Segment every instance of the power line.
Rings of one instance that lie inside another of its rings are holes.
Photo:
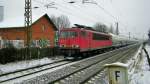
[[[72,5],[71,7],[78,8],[77,12],[78,11],[78,13],[76,12],[69,12],[68,9],[71,10],[73,10],[71,8],[66,6],[66,4],[64,7],[64,4],[55,3],[55,5],[57,5],[61,7],[62,8],[57,9],[64,13],[65,12],[66,13],[68,13],[75,17],[77,17],[75,13],[77,13],[77,15],[81,15],[82,17],[79,18],[78,16],[79,19],[84,18],[84,20],[87,20],[88,17],[88,20],[92,21],[90,22],[95,22],[97,18],[98,19],[100,17],[97,17],[93,16],[95,17],[92,16],[87,15],[90,14],[86,11],[85,13],[85,10],[80,10],[82,9],[78,7],[80,7],[80,5],[74,6],[76,5]],[[103,7],[99,4],[93,0],[92,1],[94,2],[85,2],[87,3],[91,3],[96,5],[106,13],[114,19],[119,21],[116,22],[118,22],[124,26],[126,29],[126,25],[120,21],[108,11]],[[48,4],[46,2],[46,4],[42,2],[40,2],[36,0],[36,2],[38,2],[44,5]],[[72,1],[70,4],[74,4],[75,2]],[[95,13],[93,13],[97,15],[95,16],[99,16],[99,14]],[[112,24],[112,23],[105,21],[106,22],[110,24]],[[67,9],[67,12],[66,10],[64,11],[64,9]],[[63,0],[64,2],[69,3],[67,2]],[[90,0],[86,0],[88,1]],[[53,2],[52,0],[51,2]],[[96,18],[94,19],[93,19],[94,18]],[[103,20],[104,22],[104,19]],[[92,18],[93,17],[92,19],[91,16]]]
[[[87,20],[87,18],[89,18],[89,16],[86,17],[85,16],[83,16],[83,14],[82,14],[82,17],[80,17],[80,18],[76,16],[75,15],[79,15],[80,12],[78,12],[77,14],[75,14],[76,12],[73,12],[73,13],[68,11],[64,11],[64,7],[66,8],[66,6],[64,6],[57,3],[57,5],[61,6],[61,8],[57,9],[60,10],[61,12],[63,12],[63,13],[68,13],[68,14],[71,14],[73,16],[78,18],[81,19],[81,18],[84,18],[84,21],[86,19]],[[42,3],[38,1],[38,3],[41,3],[42,4],[45,5],[45,3]],[[90,19],[90,21],[92,21],[93,23],[94,19]],[[60,10],[61,9],[63,8],[63,10]],[[34,0],[34,1],[37,1],[37,0]],[[68,10],[69,8],[67,8]],[[73,15],[74,13],[75,15]],[[85,18],[84,17],[85,17]],[[89,20],[89,19],[88,20]]]
[[[95,1],[97,6],[100,8],[107,14],[116,20],[118,19],[108,11],[103,7]],[[93,0],[93,1],[94,1],[95,0]]]
[[[124,26],[126,32],[126,29],[127,25],[123,23],[123,22],[119,20],[120,19],[116,17],[112,15],[112,14],[99,4],[97,3],[96,5],[100,6],[98,7],[100,8],[106,13],[116,20],[118,23],[119,21],[119,25],[120,23],[123,27]],[[94,1],[95,0],[93,0],[93,1]]]
[[[118,22],[126,26],[124,23],[121,22],[118,18],[112,15],[109,11],[108,11],[103,7],[95,1],[93,0],[91,0],[95,2],[91,3],[97,5],[99,8],[102,9],[103,11],[113,18]],[[83,0],[84,1],[84,0]],[[89,1],[89,0],[88,1]],[[85,3],[86,3],[86,2]],[[89,3],[89,2],[88,2]]]
[[[82,10],[80,5],[76,4],[78,6],[72,5],[71,6],[71,7],[78,8],[78,11],[82,11],[83,14],[86,15],[92,12],[87,12],[86,10]],[[97,20],[99,17],[99,14],[95,13],[93,13],[97,15],[92,16],[94,15],[88,15],[88,19],[90,17],[94,18],[97,23],[99,21]],[[97,16],[98,16],[98,17],[94,17]],[[102,19],[101,17],[100,19]],[[63,1],[64,1],[65,0],[63,0]],[[67,1],[67,3],[68,3],[68,2]],[[103,20],[104,20],[104,19],[103,18]]]
[[[87,17],[88,19],[90,18],[93,19],[94,18],[94,20],[97,22],[99,21],[97,20],[99,17],[96,16],[99,16],[100,14],[93,13],[96,14],[94,17],[92,15],[86,15],[90,13],[84,10],[81,10],[81,6],[80,6],[76,4],[77,6],[74,5],[71,5],[71,7],[78,8],[79,13],[82,13],[81,16],[85,16],[85,15],[89,17]],[[73,2],[73,1],[69,2],[62,0],[67,3],[73,4],[77,2]],[[112,24],[110,22],[105,21],[106,23]],[[102,19],[102,18],[99,18]],[[104,18],[103,21],[104,21]],[[81,11],[83,11],[81,12]],[[65,6],[66,7],[66,6]],[[79,6],[79,7],[78,7]],[[91,16],[92,16],[92,17]]]
[[[87,14],[83,13],[83,10],[82,12],[78,9],[79,10],[75,10],[74,12],[70,12],[74,14],[75,13],[76,13],[76,18],[78,14],[79,15],[83,17],[85,17],[84,21],[85,20],[87,20],[87,19],[92,21],[93,22],[97,21],[93,18],[90,17],[92,16],[90,16],[86,13]],[[65,4],[65,6],[62,4],[58,4],[57,2],[58,5],[67,9],[67,12],[69,8],[69,10],[73,10],[71,8],[66,6]],[[82,17],[77,17],[80,18]],[[71,5],[71,7],[72,7],[72,6]]]
[[[98,14],[96,13],[97,11],[94,12],[94,14],[96,14],[96,17],[94,16],[95,19],[101,19],[107,23],[112,24],[110,22],[107,22],[106,20],[104,20],[105,19],[99,18],[99,16],[100,14]],[[89,12],[87,12],[86,10],[81,10],[80,8],[82,7],[80,5],[76,4],[77,6],[74,5],[72,5],[73,7],[77,8],[78,5],[78,9],[80,9],[81,11],[84,12],[85,14],[88,14]],[[89,2],[90,3],[90,2]],[[91,13],[91,12],[90,12]],[[91,15],[92,16],[92,15]],[[98,17],[97,17],[98,16]]]
[[[94,5],[98,3],[94,2],[94,0],[82,0],[82,4],[85,4],[86,3],[94,4]],[[74,4],[76,3],[76,1],[71,1],[71,2],[69,2],[69,3]],[[95,13],[98,11],[95,11],[94,14],[96,14],[96,16],[99,16],[100,14]],[[107,21],[104,22],[107,22],[107,23],[112,24],[113,24]],[[99,17],[94,17],[94,18],[98,19]],[[82,10],[82,12],[85,12],[85,10]],[[74,5],[71,5],[74,6],[76,9],[77,7],[75,7]],[[77,5],[81,7],[80,5]],[[89,14],[86,12],[86,14]],[[101,17],[100,19],[102,19]],[[104,19],[103,20],[104,21]],[[64,0],[63,0],[64,1]],[[68,2],[67,2],[68,3]]]
[[[87,19],[87,18],[94,22],[97,22],[96,18],[97,19],[96,17],[92,17],[89,15],[88,14],[90,13],[88,13],[83,10],[82,10],[78,7],[74,5],[72,5],[68,8],[66,9],[70,9],[70,7],[73,8],[79,9],[75,11],[79,12],[77,13],[79,14],[83,17],[84,16],[85,17],[86,15],[86,21]],[[63,0],[64,2],[69,3],[67,2]],[[59,4],[61,6],[63,6],[61,3],[61,5]],[[65,6],[63,7],[66,7],[66,4]],[[57,4],[58,4],[58,3],[57,2]],[[82,11],[82,12],[81,13],[81,11]],[[73,11],[73,13],[74,13],[74,12]]]
[[[88,18],[89,19],[91,16],[87,15],[88,13],[86,12],[86,13],[83,13],[79,15],[82,15],[82,17],[84,16],[84,17],[87,16],[85,19],[87,19]],[[91,21],[94,21],[95,22],[96,21],[97,22],[97,20],[96,20],[97,19],[97,17],[96,18],[94,17],[95,19],[91,18]],[[66,8],[66,6],[64,6],[62,4],[61,5],[57,3],[57,5],[58,5],[64,8],[65,7]],[[78,14],[81,13],[79,10]],[[73,5],[75,8],[78,8]],[[41,2],[38,1],[40,4]],[[45,3],[42,3],[42,4],[45,4]],[[70,8],[67,8],[67,9],[70,9]],[[82,12],[85,10],[82,10]],[[64,2],[66,2],[65,0]],[[97,15],[97,16],[99,16]],[[35,1],[35,0],[34,0]],[[68,2],[67,2],[68,3]],[[72,7],[72,6],[71,7]],[[84,14],[84,15],[83,15]],[[95,20],[95,21],[94,20]]]

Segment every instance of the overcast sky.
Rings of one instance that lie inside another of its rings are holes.
[[[32,0],[32,5],[33,7],[37,6],[40,8],[36,9],[33,9],[33,17],[35,17],[41,15],[45,13],[48,13],[49,16],[53,15],[58,16],[63,14],[64,15],[68,16],[72,24],[78,23],[79,24],[83,24],[87,25],[92,26],[94,23],[99,22],[106,24],[108,26],[113,25],[115,28],[115,22],[119,22],[119,29],[121,34],[126,35],[127,35],[130,31],[132,36],[142,38],[143,36],[147,37],[147,33],[150,27],[150,10],[149,12],[150,7],[149,2],[150,4],[150,0],[88,0],[92,2],[97,2],[97,5],[88,3],[86,4],[82,4],[82,0]],[[24,1],[26,0],[0,0],[4,2],[4,22],[8,20],[13,22],[11,23],[16,24],[20,22],[24,23],[24,16],[23,18],[24,12]],[[47,8],[43,6],[45,5],[52,2],[55,2],[55,5],[52,7],[57,7],[57,9],[53,8],[51,8],[47,9]],[[12,21],[16,18],[21,18],[21,20],[19,21]],[[66,2],[74,1],[77,3],[70,4]],[[1,21],[0,26],[2,23]]]

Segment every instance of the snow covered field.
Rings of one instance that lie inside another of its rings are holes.
[[[44,64],[54,62],[54,61],[63,59],[61,56],[60,57],[54,58],[45,58],[37,60],[24,61],[12,63],[10,63],[3,65],[0,64],[0,74],[1,74],[14,71],[16,70],[23,69],[30,67],[31,67]],[[140,65],[140,66],[136,71],[133,75],[132,73],[132,82],[131,80],[130,84],[150,84],[150,79],[149,81],[150,73],[150,68],[148,63],[147,60],[145,53],[143,51],[143,60]],[[150,46],[146,46],[146,49],[148,52],[150,56]]]
[[[143,54],[144,58],[142,62],[141,67],[134,75],[133,73],[132,80],[131,84],[150,84],[150,78],[149,80],[150,76],[150,68],[148,63],[147,60],[145,53],[144,52],[144,56]],[[148,52],[150,56],[150,46],[146,46],[146,49]]]
[[[61,60],[62,59],[61,55],[60,57],[54,58],[46,58],[35,60],[22,61],[18,62],[10,63],[3,65],[0,64],[0,74],[7,73],[7,72],[11,72],[21,69],[23,69],[35,66],[40,65],[41,65],[53,62],[57,60]]]

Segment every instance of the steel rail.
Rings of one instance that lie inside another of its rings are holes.
[[[68,66],[66,66],[60,69],[58,69],[52,72],[48,72],[45,74],[43,74],[41,75],[30,79],[24,80],[18,84],[27,84],[31,83],[33,84],[37,84],[37,83],[41,84],[45,83],[43,84],[49,84],[47,83],[51,84],[55,82],[56,82],[56,80],[60,79],[66,76],[79,70],[92,64],[98,62],[102,57],[106,58],[104,57],[109,58],[106,56],[110,55],[109,56],[113,54],[115,53],[113,52],[123,52],[124,50],[136,45],[138,44],[133,44],[135,45],[130,45],[119,49],[113,50],[109,52],[108,52],[95,56],[85,59],[79,61],[75,63],[73,63]]]
[[[129,49],[125,51],[120,54],[120,53],[115,54],[117,55],[113,55],[108,58],[93,64],[91,65],[93,66],[89,65],[88,67],[81,69],[78,71],[72,74],[69,74],[71,75],[65,78],[65,79],[63,77],[62,81],[64,79],[64,81],[63,82],[66,84],[78,84],[80,80],[80,82],[82,83],[80,84],[83,84],[83,82],[81,82],[82,81],[86,80],[85,75],[84,77],[85,72],[84,71],[87,71],[86,77],[88,75],[90,78],[91,76],[92,75],[94,74],[92,73],[91,73],[92,71],[94,67],[95,68],[94,71],[94,73],[101,71],[103,68],[103,66],[99,66],[99,69],[101,70],[96,71],[96,68],[98,68],[94,66],[98,65],[96,66],[100,65],[104,65],[105,63],[109,63],[114,62],[118,59],[119,59],[123,56],[125,56],[127,52],[131,52],[131,49]],[[75,78],[73,75],[76,73],[78,73],[81,72],[78,76],[77,74],[77,78],[75,74]],[[89,69],[89,70],[85,70],[88,69]],[[81,73],[83,72],[84,74]],[[92,69],[91,67],[93,67]],[[91,72],[88,72],[90,71],[91,71]],[[88,74],[90,74],[92,74],[90,75]]]
[[[85,80],[79,84],[89,84],[88,81],[94,80],[92,79],[96,76],[99,77],[97,75],[101,73],[101,75],[103,70],[104,72],[104,67],[102,67],[102,68],[90,77]],[[134,52],[138,49],[132,49],[127,51],[130,51],[128,53],[124,53],[126,54],[122,56],[124,57],[120,56],[121,57],[115,60],[122,62],[121,61],[123,60],[127,60],[128,56],[132,56],[130,55],[134,54]],[[136,48],[136,47],[135,46],[135,48]]]
[[[57,79],[57,80],[55,80],[49,83],[54,83],[60,80],[61,80],[75,73],[79,72],[80,70],[88,68],[88,67],[98,63],[99,62],[108,58],[107,57],[110,57],[113,56],[113,54],[118,54],[118,52],[115,53],[112,53],[108,55],[101,56],[101,59],[96,62],[91,64],[91,65],[89,65],[83,68],[81,68],[73,72],[68,74],[69,74]],[[118,49],[118,50],[122,50],[123,51],[124,48],[121,49]],[[126,47],[126,49],[129,47]],[[103,59],[102,57],[104,57]],[[104,59],[105,58],[105,59]],[[94,60],[93,60],[94,61]]]
[[[43,77],[43,76],[47,77],[48,79],[49,80],[43,83],[52,83],[56,82],[56,80],[60,79],[60,78],[69,76],[69,74],[73,73],[79,70],[84,67],[84,68],[90,65],[92,66],[93,62],[94,63],[96,64],[100,59],[100,57],[102,61],[103,60],[107,58],[111,55],[116,54],[113,52],[116,52],[121,51],[121,52],[125,50],[123,49],[127,49],[132,46],[134,45],[129,45],[129,46],[114,50],[112,50],[112,51],[101,54],[99,55],[101,56],[97,56],[96,58],[96,56],[81,60],[81,62],[79,59],[79,62],[75,64],[75,63],[69,66],[64,67],[60,69],[54,71],[46,74],[42,74],[42,75],[37,77],[25,80],[22,81],[21,84],[25,84],[32,83],[32,82],[34,83],[41,82],[40,80],[36,80],[40,78],[43,79],[47,79]],[[30,74],[26,74],[28,75],[23,75],[25,76],[32,75]],[[12,79],[9,80],[11,80],[18,79],[16,78]],[[31,73],[34,74],[39,72],[34,72],[36,73]],[[40,72],[44,71],[43,69],[42,71],[38,71]],[[93,60],[91,63],[90,60]],[[51,77],[52,75],[52,78],[48,78],[49,77]],[[10,82],[11,81],[7,80],[8,81]],[[73,69],[75,70],[70,70]],[[5,82],[6,82],[6,81],[2,81]],[[38,81],[36,82],[33,81]],[[49,69],[51,69],[50,67]],[[47,68],[46,70],[48,70]],[[20,78],[19,76],[18,78]],[[83,64],[84,63],[86,64]],[[66,72],[63,72],[64,71]]]
[[[11,73],[4,74],[0,76],[0,83],[1,83],[12,80],[26,76],[34,74],[40,72],[50,69],[52,69],[56,67],[57,67],[70,63],[69,61],[61,60],[60,61],[56,61],[51,63],[48,63],[43,65],[32,67],[26,69],[20,70],[13,72],[9,72]],[[14,73],[14,76],[9,78],[9,76],[12,76]],[[22,75],[20,75],[21,72]],[[28,73],[23,73],[26,72]],[[18,74],[17,76],[15,75]],[[6,78],[7,76],[8,78]]]
[[[14,71],[1,74],[0,73],[0,77],[11,74],[23,71],[30,69],[41,67],[47,65],[59,62],[63,61],[65,60],[58,60],[60,61],[55,61],[51,63],[48,63],[44,64],[31,67],[23,69],[16,70]]]

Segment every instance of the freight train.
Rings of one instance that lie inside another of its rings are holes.
[[[129,39],[125,37],[121,37],[113,34],[107,33],[98,32],[89,27],[86,27],[77,25],[77,27],[69,28],[63,28],[61,31],[60,29],[59,45],[61,53],[63,54],[65,58],[70,59],[77,59],[81,57],[85,57],[89,55],[86,55],[94,52],[101,52],[107,49],[111,49],[118,48],[124,46],[126,46],[132,44],[136,42],[135,40],[129,40]]]

